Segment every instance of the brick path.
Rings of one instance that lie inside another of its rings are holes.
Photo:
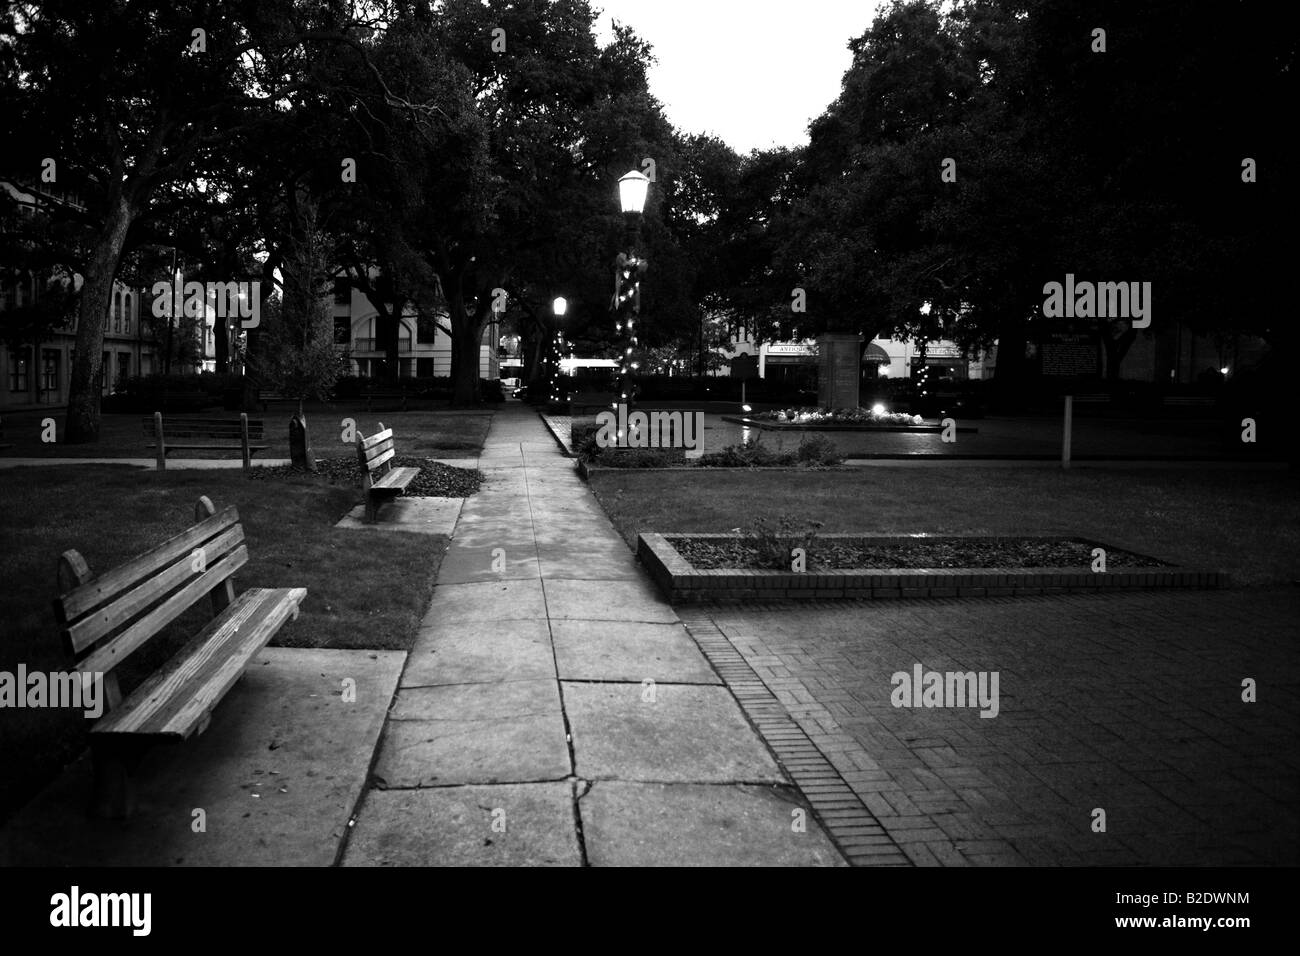
[[[1295,646],[1300,589],[966,600],[941,599],[713,609],[685,618],[702,645],[725,636],[835,770],[914,863],[921,865],[1042,864],[1087,865],[1291,864],[1300,862],[1296,804],[1300,789],[1300,668]],[[999,671],[1000,714],[981,719],[976,709],[893,707],[890,676],[919,662],[929,671]],[[1258,681],[1258,703],[1240,700],[1245,676]],[[1091,831],[1094,808],[1106,810],[1106,833]]]

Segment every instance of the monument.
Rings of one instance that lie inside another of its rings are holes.
[[[860,355],[862,348],[862,336],[857,333],[833,333],[827,332],[817,338],[819,375],[818,384],[818,404],[824,408],[858,408],[860,399]]]

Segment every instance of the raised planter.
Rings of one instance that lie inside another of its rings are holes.
[[[1224,572],[1189,569],[1173,566],[1126,569],[1103,573],[1055,568],[1001,569],[996,568],[832,570],[801,573],[770,570],[697,569],[660,534],[639,534],[638,557],[672,604],[732,600],[843,599],[933,597],[984,597],[1161,588],[1217,588],[1229,585],[1229,576]],[[957,535],[917,535],[821,534],[817,540],[903,544],[923,539],[953,539]],[[1038,541],[1081,541],[1091,546],[1136,553],[1133,549],[1096,542],[1077,536],[1038,536]],[[687,534],[671,536],[705,539],[740,539],[738,534]],[[1020,539],[1030,536],[1002,536]]]
[[[750,427],[775,431],[829,431],[884,432],[926,434],[937,434],[945,430],[941,424],[929,425],[890,425],[859,423],[806,423],[784,422],[738,416],[729,416],[725,415],[721,417],[725,421]],[[969,434],[978,433],[978,428],[958,425],[955,430],[958,433]]]

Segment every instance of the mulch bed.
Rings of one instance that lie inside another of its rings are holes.
[[[973,537],[957,538],[918,539],[915,543],[897,544],[814,540],[808,548],[809,568],[825,570],[1028,568],[1052,568],[1088,570],[1092,564],[1094,544],[1084,541]],[[697,569],[764,570],[757,551],[743,539],[712,540],[672,536],[665,539]],[[1106,548],[1107,569],[1167,567],[1167,563],[1122,550]],[[789,569],[785,561],[781,569]]]
[[[394,467],[418,467],[421,473],[405,488],[404,496],[463,498],[477,493],[485,477],[478,470],[457,468],[426,458],[398,456],[391,460]],[[317,460],[317,472],[313,474],[301,468],[290,465],[252,468],[248,477],[257,480],[281,480],[290,478],[313,477],[326,480],[332,484],[342,484],[360,488],[362,481],[361,470],[355,455]]]

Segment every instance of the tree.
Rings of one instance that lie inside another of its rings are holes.
[[[344,360],[334,343],[331,303],[333,253],[317,221],[317,212],[307,199],[300,205],[301,221],[290,241],[280,296],[271,300],[262,321],[260,350],[250,361],[254,379],[299,401],[291,432],[301,435],[301,443],[294,442],[295,463],[312,471],[316,470],[307,436],[304,402],[310,398],[325,399],[343,369]]]
[[[299,91],[314,87],[304,50],[350,45],[351,5],[343,0],[235,0],[215,6],[202,0],[113,0],[87,5],[74,0],[12,2],[0,18],[0,34],[6,53],[1,62],[7,109],[0,114],[5,141],[14,145],[8,160],[21,170],[41,171],[42,180],[81,195],[93,236],[84,266],[77,330],[77,353],[71,374],[65,441],[95,441],[99,426],[99,370],[104,323],[114,278],[133,231],[154,225],[164,190],[192,175],[202,159],[226,151],[270,117],[277,116]]]

